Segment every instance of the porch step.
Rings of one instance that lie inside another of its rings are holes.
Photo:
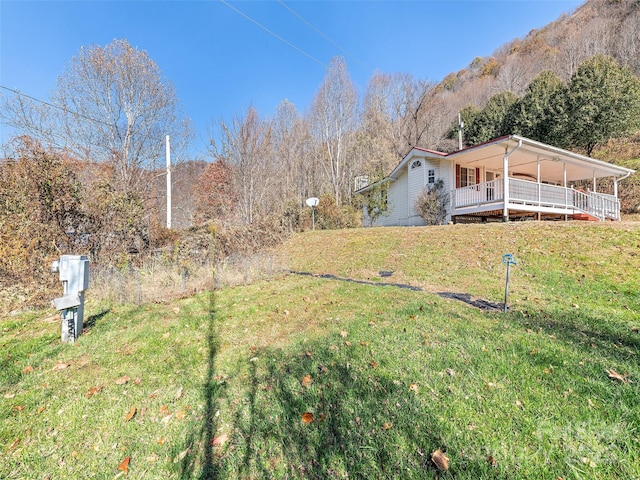
[[[573,214],[573,220],[588,221],[599,221],[598,218],[597,218],[585,213],[577,213]]]

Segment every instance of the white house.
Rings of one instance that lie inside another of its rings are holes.
[[[424,188],[441,178],[449,194],[448,221],[469,220],[486,221],[490,219],[505,220],[523,218],[547,219],[551,218],[588,220],[620,220],[620,204],[618,198],[618,182],[632,174],[634,170],[618,166],[515,135],[498,138],[481,144],[448,154],[421,148],[413,148],[387,177],[380,182],[363,187],[355,193],[367,195],[374,191],[373,187],[386,182],[388,214],[377,219],[373,225],[386,226],[425,225],[414,209],[415,198]],[[610,178],[613,183],[613,194],[597,192],[597,179]],[[587,181],[591,187],[586,191],[574,189],[574,183]],[[365,208],[364,215],[365,226],[371,224]]]

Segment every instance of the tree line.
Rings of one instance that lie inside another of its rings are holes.
[[[336,228],[360,225],[362,201],[353,191],[384,177],[413,146],[451,151],[458,147],[449,134],[460,110],[465,124],[465,140],[469,145],[513,133],[590,154],[609,139],[634,133],[640,128],[640,83],[631,69],[602,54],[584,60],[566,81],[551,71],[542,71],[518,94],[502,89],[480,106],[478,97],[465,105],[450,77],[437,84],[408,74],[374,73],[363,93],[356,90],[343,57],[333,58],[307,112],[301,112],[288,100],[281,101],[272,117],[263,117],[251,106],[229,120],[219,120],[211,135],[207,162],[183,158],[193,134],[172,86],[145,52],[132,47],[126,40],[116,40],[108,45],[80,49],[58,81],[52,104],[38,104],[19,94],[2,103],[1,117],[23,134],[5,146],[4,159],[0,164],[0,233],[3,241],[5,274],[9,264],[32,268],[30,252],[89,251],[94,258],[116,263],[131,253],[147,252],[176,241],[175,233],[164,230],[164,176],[159,160],[163,158],[164,136],[170,133],[175,155],[184,160],[175,169],[176,199],[182,226],[214,225],[217,230],[245,228],[263,232],[287,232],[306,227],[310,220],[305,198],[321,197],[316,219],[318,228]],[[486,60],[472,62],[472,67],[496,83],[506,66]]]

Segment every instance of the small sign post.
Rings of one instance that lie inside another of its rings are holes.
[[[507,265],[506,279],[505,292],[504,309],[504,313],[506,313],[508,309],[508,295],[510,276],[510,265],[518,265],[512,254],[508,254],[504,254],[502,259],[503,263]]]
[[[306,200],[307,207],[308,206],[312,208],[312,229],[315,230],[315,209],[319,203],[319,199],[315,197],[311,197]]]

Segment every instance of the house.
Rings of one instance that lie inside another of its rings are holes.
[[[411,150],[385,179],[360,189],[356,193],[366,195],[375,194],[377,186],[384,185],[387,199],[387,214],[376,219],[373,225],[384,226],[398,226],[425,225],[414,209],[415,198],[426,187],[441,179],[449,196],[447,221],[478,220],[551,219],[620,220],[620,204],[618,198],[618,183],[635,171],[515,135],[508,135],[449,154],[415,147]],[[612,186],[612,195],[597,191],[600,179],[609,179]],[[364,214],[365,226],[371,223],[365,208]],[[584,185],[587,181],[589,189],[573,188],[577,184]]]

